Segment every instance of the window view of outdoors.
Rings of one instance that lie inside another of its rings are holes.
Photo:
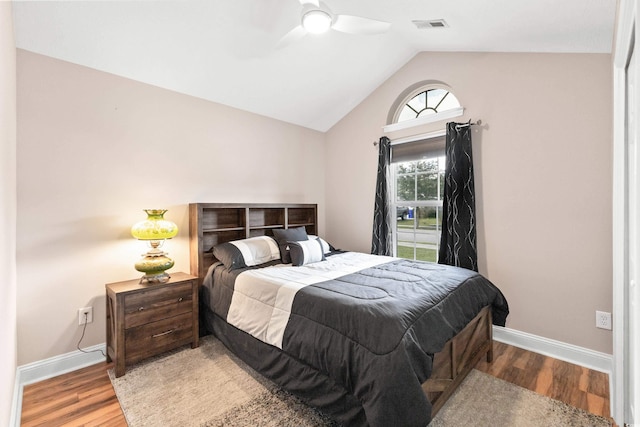
[[[442,222],[442,203],[444,187],[445,156],[395,164],[395,199],[397,216],[396,227],[396,256],[403,258],[436,262],[437,258]]]

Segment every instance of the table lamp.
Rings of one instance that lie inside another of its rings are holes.
[[[168,281],[170,277],[165,271],[174,266],[174,261],[166,256],[167,254],[160,249],[166,239],[169,239],[177,235],[178,229],[176,224],[168,220],[164,219],[165,209],[144,209],[147,215],[147,219],[139,222],[132,226],[131,233],[137,240],[144,240],[148,242],[150,249],[135,265],[135,269],[146,274],[141,278],[140,283],[146,282],[153,283],[163,283]]]

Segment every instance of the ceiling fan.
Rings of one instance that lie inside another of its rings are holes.
[[[357,16],[334,14],[321,0],[299,0],[302,6],[301,23],[286,34],[277,44],[275,48],[281,48],[300,39],[309,33],[318,34],[326,32],[330,29],[346,33],[355,34],[380,34],[385,32],[390,28],[390,23]]]

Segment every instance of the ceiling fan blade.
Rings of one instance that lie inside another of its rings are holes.
[[[341,32],[353,34],[380,34],[389,30],[391,23],[361,17],[348,15],[336,15],[335,20],[331,28]]]
[[[300,25],[298,25],[282,37],[278,42],[274,48],[279,49],[286,47],[286,46],[299,40],[305,36],[308,32]]]
[[[313,6],[317,8],[320,8],[319,0],[299,0],[302,5],[304,6],[308,4]]]

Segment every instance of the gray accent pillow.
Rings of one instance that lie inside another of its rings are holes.
[[[214,257],[224,264],[227,269],[232,270],[246,267],[243,256],[240,250],[234,245],[228,242],[214,246],[213,253]]]
[[[308,240],[308,238],[305,227],[295,227],[297,228],[281,229],[274,229],[273,232],[274,237],[278,244],[281,258],[282,262],[286,264],[291,263],[291,260],[289,248],[289,242],[294,241],[303,241]]]

